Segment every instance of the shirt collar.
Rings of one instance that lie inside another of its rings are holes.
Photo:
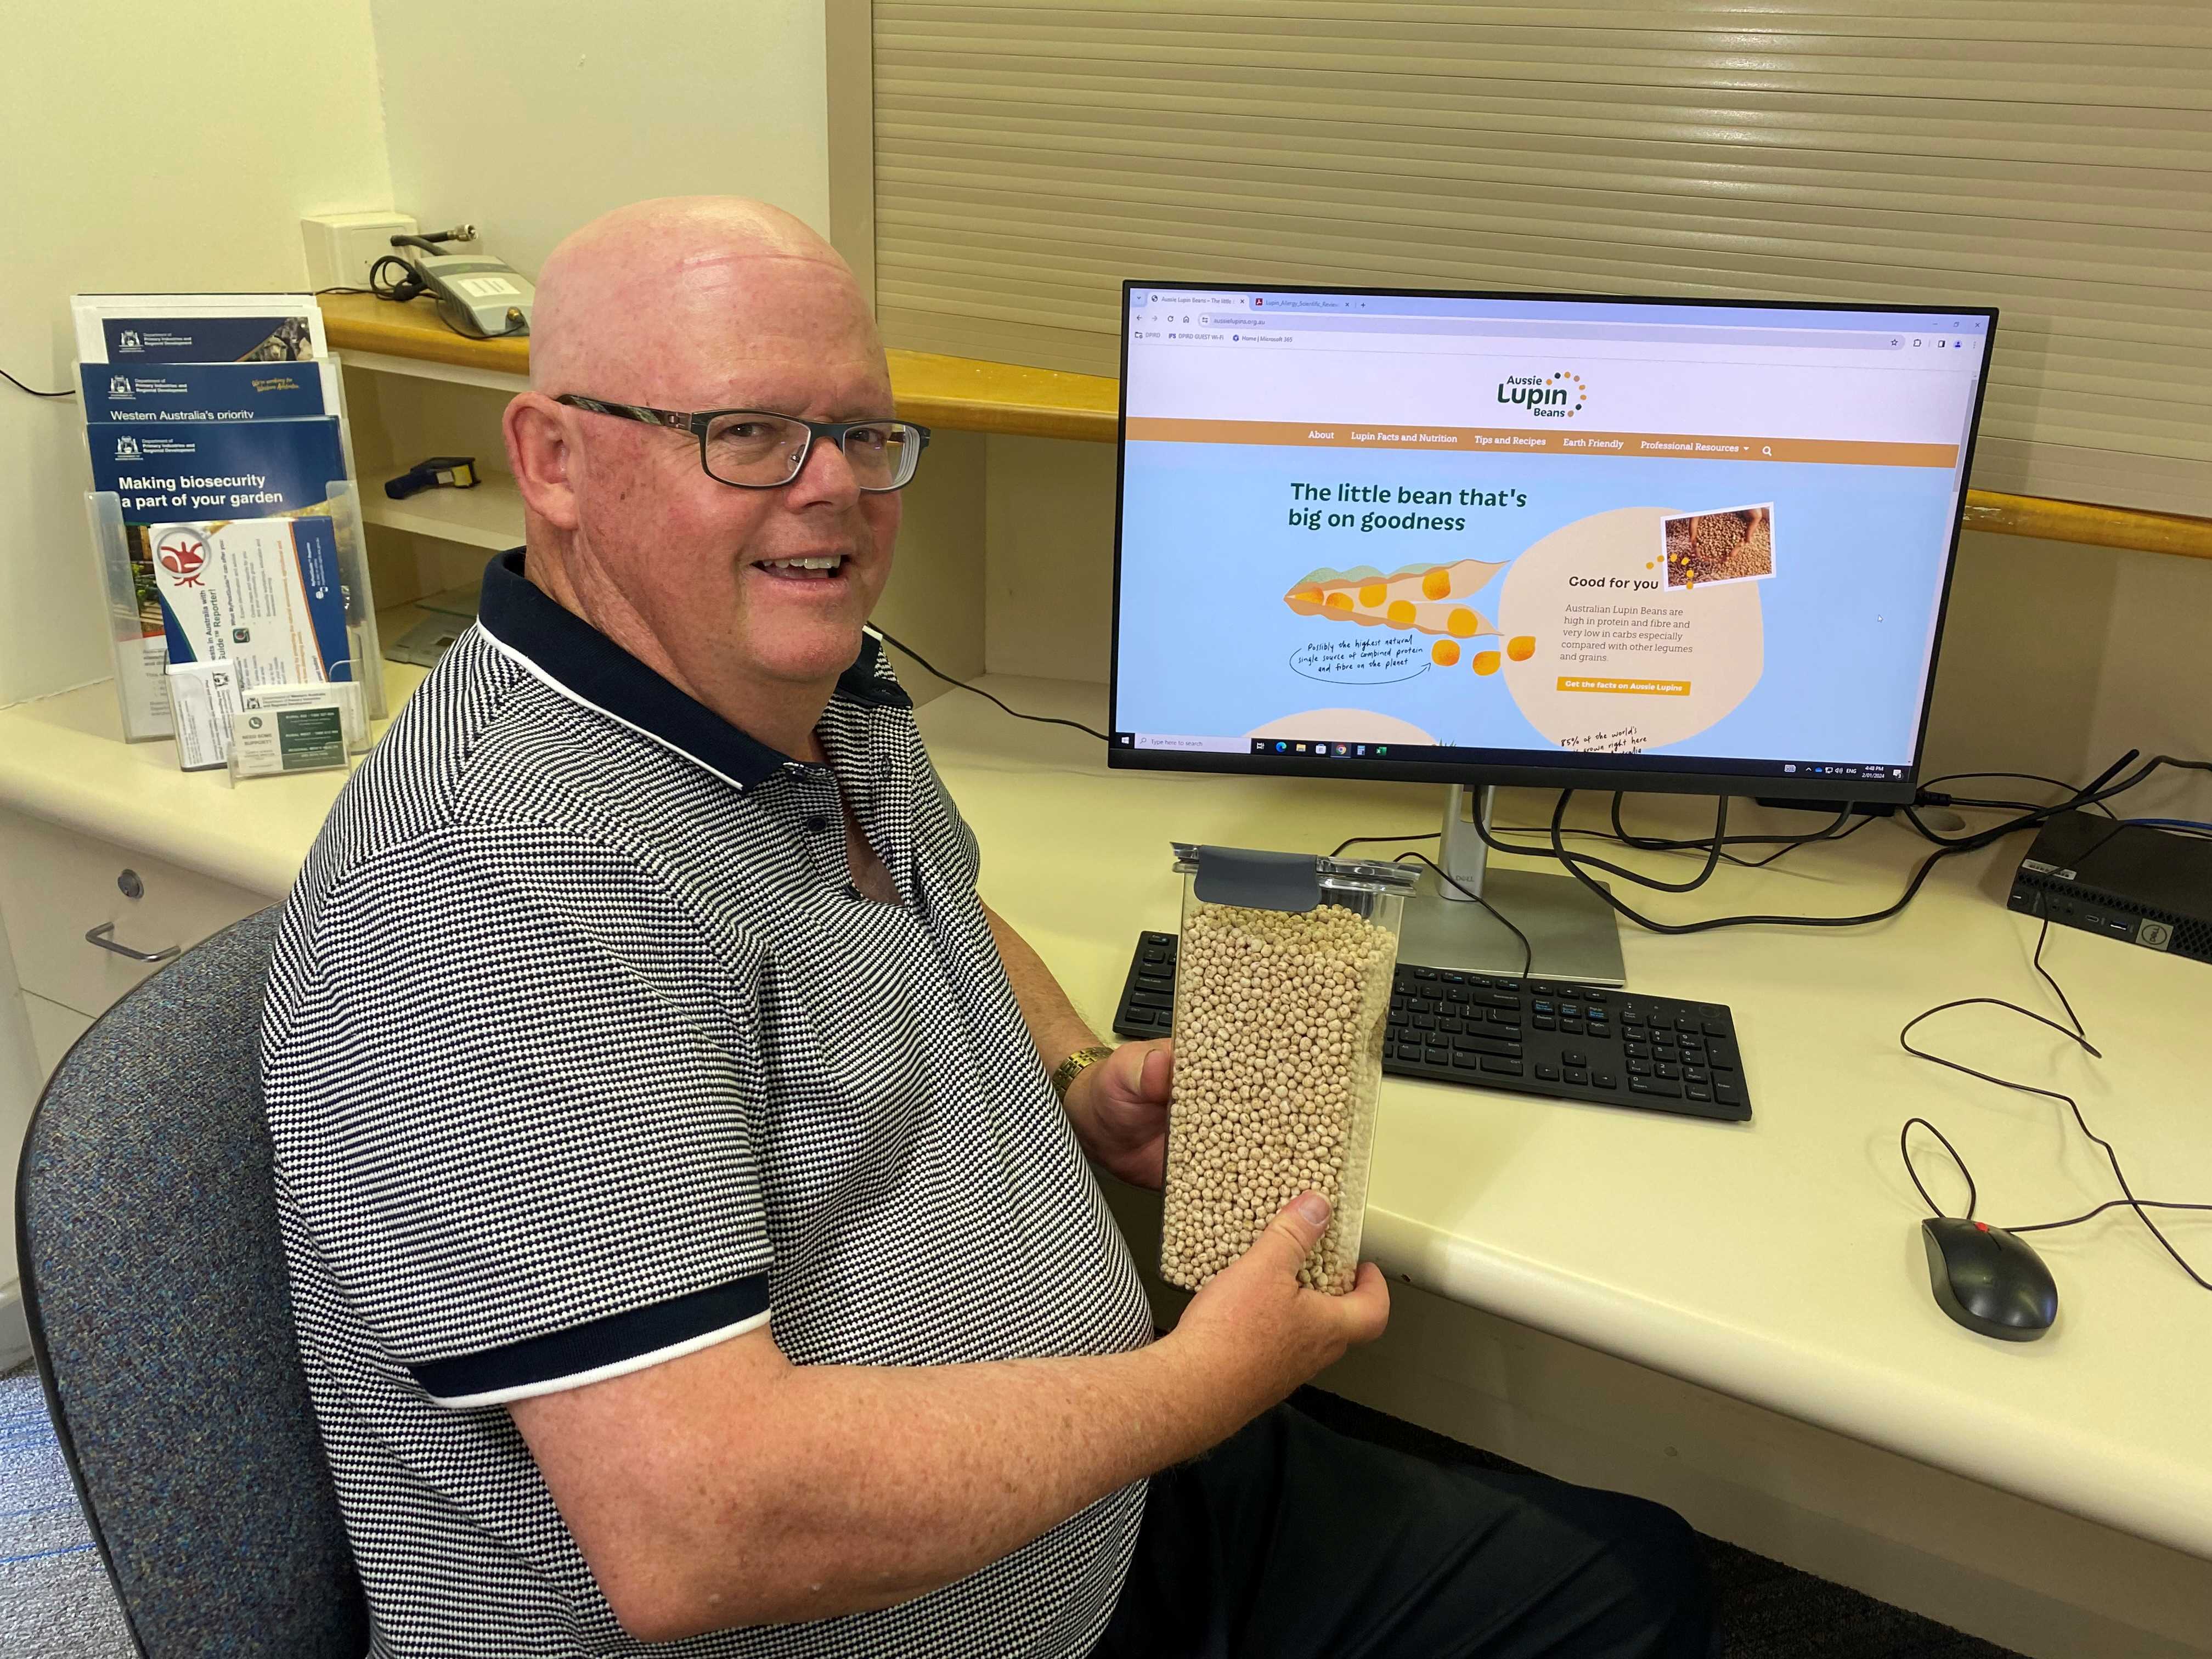
[[[524,574],[525,550],[518,548],[497,556],[485,569],[477,623],[497,648],[550,688],[683,755],[741,790],[751,788],[795,762],[790,757],[754,738],[674,685],[530,582]],[[909,708],[911,700],[896,681],[879,672],[880,644],[873,632],[864,631],[860,653],[838,680],[833,696],[872,708]]]

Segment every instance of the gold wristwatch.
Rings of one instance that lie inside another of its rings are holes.
[[[1079,1049],[1060,1063],[1051,1073],[1050,1083],[1056,1097],[1064,1106],[1069,1090],[1076,1078],[1091,1066],[1115,1051],[1113,1045],[1095,1045]]]

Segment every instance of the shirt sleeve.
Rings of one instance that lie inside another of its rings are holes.
[[[434,1399],[454,1407],[500,1403],[643,1368],[766,1324],[771,1249],[754,1145],[763,1088],[752,973],[732,971],[744,947],[679,908],[653,874],[616,849],[532,825],[443,830],[340,878],[302,931],[289,987],[281,950],[264,1036],[264,1079],[279,1180],[322,1259],[372,1334]]]

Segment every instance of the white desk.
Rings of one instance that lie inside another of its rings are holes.
[[[2060,1285],[2061,1319],[2043,1340],[2008,1345],[1972,1335],[1932,1300],[1917,1222],[1924,1212],[1896,1152],[1902,1120],[1928,1115],[1960,1146],[1981,1186],[1980,1217],[1999,1223],[2063,1218],[2118,1194],[2102,1157],[2057,1104],[1992,1087],[1905,1055],[1895,1039],[1906,1018],[1943,1000],[1985,994],[2057,1014],[2029,964],[2035,927],[2003,907],[2023,839],[1945,862],[1900,918],[1851,930],[1734,929],[1669,938],[1623,926],[1631,987],[1733,1006],[1756,1115],[1743,1126],[1457,1086],[1386,1079],[1364,1248],[1396,1281],[2198,1559],[2212,1558],[2212,1296],[2195,1287],[2125,1212],[2035,1241]],[[1169,839],[1325,852],[1350,835],[1422,831],[1436,823],[1439,792],[1413,787],[1107,771],[1097,743],[1066,729],[1015,722],[978,699],[952,693],[921,713],[937,764],[983,844],[985,895],[1036,945],[1098,1030],[1107,1029],[1139,928],[1177,927]],[[2212,967],[2058,928],[2044,953],[2106,1058],[2100,1061],[2002,1010],[1960,1011],[1922,1029],[1923,1043],[1989,1070],[2073,1092],[2143,1196],[2212,1200]],[[1926,842],[1881,823],[1758,872],[1727,866],[1696,895],[1623,896],[1664,921],[1746,911],[1857,914],[1891,902]],[[990,680],[1015,708],[1103,722],[1103,696],[1059,683]],[[1711,803],[1677,798],[1635,808],[1644,828],[1679,836],[1710,828]],[[2212,1571],[2170,1610],[2212,1640]],[[2168,1233],[2212,1275],[2212,1224],[2176,1218]],[[1922,1178],[1960,1209],[1964,1187],[1931,1141]],[[1730,830],[1817,828],[1820,819],[1740,811]],[[1552,798],[1510,792],[1500,822],[1533,823]],[[1679,879],[1692,865],[1582,844]],[[1413,1346],[1451,1343],[1431,1315]]]
[[[1895,1155],[1898,1124],[1913,1111],[1934,1116],[1974,1164],[1985,1219],[2055,1219],[2113,1195],[2108,1172],[2057,1108],[1909,1060],[1893,1041],[1904,1019],[1941,1000],[1983,993],[2045,1007],[2027,960],[2033,929],[2002,906],[2018,842],[1945,864],[1904,916],[1872,928],[1815,933],[1745,928],[1675,939],[1623,931],[1632,986],[1734,1006],[1757,1115],[1744,1127],[1395,1079],[1386,1085],[1366,1247],[1400,1285],[1391,1334],[1323,1379],[1328,1385],[1576,1479],[1608,1480],[1674,1501],[1703,1528],[2035,1653],[2212,1654],[2212,1304],[2123,1212],[2038,1242],[2060,1284],[2061,1322],[2041,1342],[2001,1346],[1953,1325],[1930,1297],[1916,1224],[1921,1210]],[[1428,830],[1439,796],[1415,787],[1107,772],[1095,741],[947,693],[920,716],[943,775],[984,843],[984,893],[1033,942],[1103,1032],[1139,928],[1177,925],[1168,840],[1325,850],[1346,836]],[[2060,929],[2045,953],[2106,1056],[2104,1061],[1996,1011],[1956,1014],[1926,1035],[1964,1059],[2074,1091],[2147,1196],[2212,1199],[2212,1126],[2202,1080],[2212,1068],[2212,969]],[[251,895],[282,896],[337,786],[335,774],[227,786],[221,775],[178,775],[167,746],[116,743],[111,690],[99,686],[0,713],[0,808],[152,853]],[[1881,823],[1758,873],[1727,868],[1694,896],[1648,896],[1650,913],[1680,919],[1741,909],[1855,912],[1887,902],[1923,843]],[[1017,708],[1102,720],[1099,687],[993,679]],[[1158,1206],[1121,1188],[1113,1194],[1142,1262]],[[1695,832],[1707,803],[1645,804],[1655,830]],[[2212,1261],[2212,1225],[2177,1218],[2172,1235]],[[1939,1195],[1960,1191],[1937,1155],[1923,1167]],[[1532,823],[1535,798],[1508,796],[1502,822]],[[395,704],[420,675],[389,670]]]

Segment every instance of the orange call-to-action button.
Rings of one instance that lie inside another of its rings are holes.
[[[1562,676],[1557,680],[1557,690],[1561,692],[1601,692],[1672,696],[1686,696],[1691,694],[1691,682],[1680,681]]]

